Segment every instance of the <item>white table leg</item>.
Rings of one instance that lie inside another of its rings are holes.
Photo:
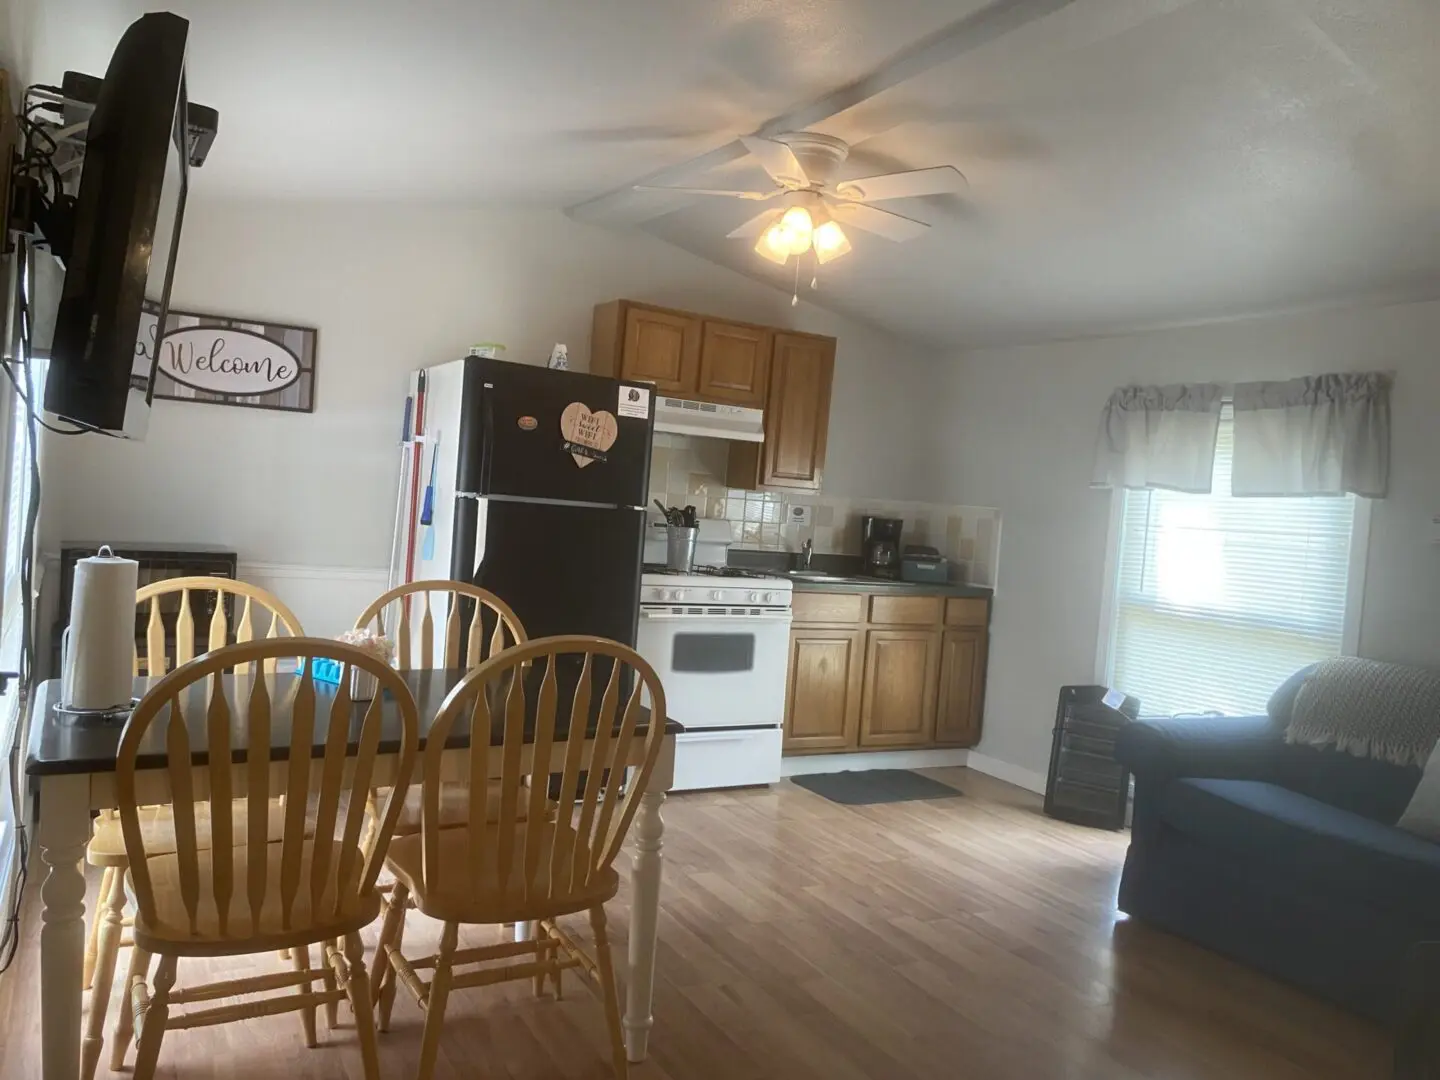
[[[49,868],[42,887],[41,974],[42,1074],[45,1080],[77,1080],[80,1061],[83,965],[85,944],[84,905],[86,886],[81,862],[91,833],[89,775],[44,776],[40,785],[40,816],[38,837],[41,859]]]
[[[652,1005],[661,881],[663,824],[661,811],[666,795],[662,789],[649,791],[642,795],[635,822],[636,848],[631,870],[632,902],[628,947],[629,979],[623,1024],[629,1061],[636,1064],[646,1059],[649,1032],[653,1024]]]

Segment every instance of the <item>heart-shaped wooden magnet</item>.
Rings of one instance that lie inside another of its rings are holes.
[[[604,453],[614,444],[618,434],[618,425],[615,416],[607,411],[592,412],[583,402],[572,402],[563,410],[560,420],[561,431],[567,443],[597,451],[597,457],[603,458]],[[586,454],[572,453],[572,457],[580,468],[585,468],[597,458]]]

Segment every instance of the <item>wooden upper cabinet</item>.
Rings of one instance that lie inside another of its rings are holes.
[[[987,633],[982,629],[944,630],[941,647],[939,692],[936,716],[935,741],[940,744],[970,747],[978,744],[980,736],[986,665]]]
[[[699,361],[700,323],[696,318],[663,311],[632,307],[626,312],[620,377],[652,380],[660,392],[692,393],[696,383]]]
[[[843,749],[855,746],[858,721],[863,631],[837,629],[814,629],[806,627],[793,630],[791,636],[783,747],[788,750],[820,750]]]
[[[761,444],[734,444],[731,448],[727,481],[734,487],[774,487],[804,490],[820,490],[827,444],[836,339],[776,331],[772,353],[768,395],[765,404],[765,441]]]
[[[937,631],[919,630],[870,630],[866,636],[859,745],[863,747],[923,746],[934,741],[935,711],[941,633]]]
[[[653,381],[659,393],[692,396],[698,381],[702,320],[699,316],[642,305],[623,300],[597,305],[594,311],[589,371],[594,374]]]
[[[771,356],[772,332],[763,328],[705,319],[702,330],[696,397],[704,401],[712,401],[756,408],[764,407]]]

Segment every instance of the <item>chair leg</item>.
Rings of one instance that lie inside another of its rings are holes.
[[[81,1053],[81,1079],[90,1080],[94,1076],[103,1044],[104,1026],[113,989],[114,971],[119,950],[126,898],[123,876],[108,870],[102,881],[102,890],[95,915],[95,922],[99,930],[90,1006]]]
[[[116,875],[116,867],[104,867],[98,893],[95,911],[90,924],[84,956],[83,977],[83,990],[92,990],[94,972],[97,958],[98,936],[101,919]]]
[[[322,984],[327,993],[332,993],[339,987],[334,970],[327,961],[327,954],[331,943],[322,942],[319,947],[320,973]],[[338,1015],[339,1003],[337,999],[332,998],[326,1001],[324,1007],[327,1030],[334,1032],[338,1027]],[[341,943],[335,942],[335,946],[339,948]]]
[[[317,1045],[316,1026],[316,1011],[313,1005],[299,1010],[301,1018],[306,1047],[314,1049]],[[307,972],[311,971],[309,945],[302,945],[289,949],[296,972]],[[297,994],[306,995],[313,993],[313,983],[307,980],[297,988]]]
[[[151,955],[135,945],[132,949],[131,958],[122,992],[116,1027],[112,1037],[112,1048],[110,1058],[110,1071],[120,1071],[124,1066],[124,1060],[133,1036],[133,1014],[131,1004],[132,987],[136,979],[148,981]]]
[[[137,1017],[140,1029],[133,1080],[153,1080],[157,1065],[159,1052],[168,1018],[168,1006],[170,993],[175,981],[177,962],[176,956],[161,956],[155,978],[155,994]],[[137,994],[139,1001],[144,1001],[143,990]]]
[[[398,950],[402,947],[408,904],[408,890],[405,885],[397,882],[384,910],[384,919],[371,970],[371,981],[372,991],[378,999],[379,1019],[379,1031],[388,1033],[396,988],[396,976],[389,959],[389,948]]]
[[[347,988],[360,1044],[365,1080],[380,1080],[377,1042],[369,976],[364,963],[363,946],[359,933],[352,933],[346,936],[344,953],[348,975]]]
[[[606,1018],[611,1040],[612,1067],[616,1080],[628,1080],[628,1061],[621,1023],[621,1016],[616,979],[609,945],[605,912],[602,904],[590,908],[590,917],[596,944],[598,973],[602,988]]]
[[[437,1059],[439,1038],[443,1025],[453,971],[453,955],[456,950],[458,939],[458,923],[446,922],[443,929],[435,970],[426,1002],[426,1014],[417,1080],[432,1080]]]

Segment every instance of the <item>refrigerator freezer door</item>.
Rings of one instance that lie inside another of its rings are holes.
[[[530,638],[562,634],[593,634],[633,646],[636,639],[644,511],[488,500],[484,503],[484,554],[473,581],[497,594],[515,609]]]
[[[467,369],[466,408],[478,407],[479,423],[470,437],[479,441],[461,449],[460,481],[464,490],[470,461],[478,462],[475,491],[487,495],[636,507],[646,505],[654,412],[653,386],[496,360],[474,360]],[[473,379],[479,379],[478,394],[474,393]]]

